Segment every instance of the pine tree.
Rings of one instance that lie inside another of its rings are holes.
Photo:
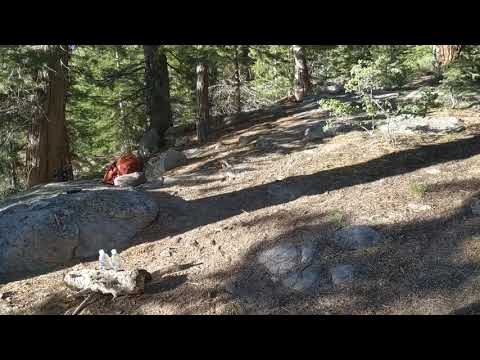
[[[145,67],[145,97],[147,117],[149,121],[149,125],[151,129],[155,129],[162,139],[166,130],[173,125],[170,100],[170,88],[167,58],[164,49],[158,45],[144,45]]]
[[[73,177],[65,117],[66,93],[68,86],[68,70],[69,52],[68,45],[48,45],[41,48],[37,51],[44,51],[47,59],[47,64],[38,71],[35,79],[39,84],[35,93],[36,109],[28,137],[27,161],[28,169],[27,186],[31,187],[37,184],[58,180],[69,180]]]
[[[197,104],[198,108],[197,113],[197,137],[199,142],[202,143],[206,141],[208,136],[209,112],[209,105],[208,84],[209,86],[208,77],[208,68],[207,64],[203,63],[199,63],[196,70],[197,72]]]

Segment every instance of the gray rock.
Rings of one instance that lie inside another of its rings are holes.
[[[197,148],[191,148],[193,149],[188,149],[183,151],[184,155],[188,158],[186,159],[191,159],[196,157],[200,155],[201,155],[202,152]]]
[[[158,133],[155,129],[150,129],[144,134],[139,143],[139,152],[141,156],[145,158],[151,156],[151,155],[159,152],[160,148],[161,139]]]
[[[436,168],[428,168],[424,170],[427,173],[433,175],[437,175],[442,173],[442,171],[440,169]]]
[[[471,205],[471,208],[472,214],[476,216],[480,216],[480,200],[477,199],[476,201],[475,199]]]
[[[307,128],[304,133],[304,140],[313,140],[322,139],[326,137],[331,137],[336,135],[339,133],[351,130],[352,126],[348,124],[339,122],[331,124],[327,124],[326,122],[322,121]]]
[[[180,147],[185,146],[188,142],[188,137],[179,137],[181,138],[177,138],[174,143],[175,145],[175,147]]]
[[[307,293],[314,289],[318,286],[322,279],[322,273],[315,269],[305,269],[304,271],[296,272],[290,274],[282,280],[282,284],[286,287],[296,291],[301,292]]]
[[[350,250],[365,248],[375,246],[382,241],[382,236],[378,232],[367,226],[363,225],[352,225],[339,230],[336,232],[334,238],[336,245],[342,248]]]
[[[307,292],[315,288],[320,282],[323,274],[315,268],[309,266],[313,263],[316,252],[315,244],[309,243],[303,244],[281,244],[260,253],[257,258],[258,262],[264,266],[268,271],[272,280],[276,283],[280,283],[285,287],[296,291]]]
[[[339,265],[330,269],[331,279],[332,277],[332,283],[337,287],[342,287],[348,285],[352,283],[354,279],[354,267],[351,265]]]
[[[244,135],[240,136],[238,141],[240,145],[246,145],[253,141],[255,139],[255,135]]]
[[[134,187],[142,184],[146,182],[146,178],[144,173],[142,172],[136,172],[134,173],[128,174],[116,177],[114,180],[114,185],[117,186],[124,187],[128,186],[132,186]]]
[[[266,151],[271,150],[274,146],[274,140],[270,138],[265,138],[267,137],[260,136],[257,140],[255,144],[255,146],[257,149]]]
[[[322,86],[319,87],[319,91],[322,93],[333,94],[338,94],[344,91],[344,87],[340,84],[330,84]]]
[[[187,157],[181,152],[171,149],[170,149],[156,157],[151,159],[146,165],[146,175],[147,179],[157,179],[163,175],[167,171],[186,164],[187,162]]]
[[[379,127],[380,132],[394,132],[398,134],[402,134],[429,133],[453,133],[465,130],[464,122],[456,117],[413,117],[409,118],[404,116],[399,116],[386,120],[388,121]]]
[[[314,140],[321,139],[325,138],[327,134],[326,134],[324,130],[325,124],[323,121],[322,123],[318,124],[315,125],[307,128],[304,133],[304,139],[309,140]]]
[[[155,219],[159,211],[156,202],[143,192],[137,191],[132,188],[120,188],[105,186],[95,182],[71,182],[38,186],[29,191],[14,197],[0,205],[0,276],[9,278],[25,273],[46,271],[98,256],[98,249],[123,249],[131,245],[132,238]]]
[[[274,247],[261,253],[258,258],[259,263],[263,264],[271,274],[277,277],[295,269],[299,265],[300,261],[299,249],[298,246],[291,244],[283,244]]]
[[[140,186],[141,189],[150,190],[154,190],[163,187],[165,180],[163,177],[159,177],[159,178],[145,183],[141,185]]]
[[[352,128],[350,125],[343,123],[334,123],[324,128],[325,134],[328,136],[334,136],[340,133],[345,132],[351,129]]]

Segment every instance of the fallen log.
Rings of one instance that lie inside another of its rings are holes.
[[[115,298],[122,295],[127,295],[140,294],[144,292],[145,283],[151,280],[151,274],[145,270],[142,269],[117,271],[113,270],[96,270],[85,269],[81,270],[68,272],[64,278],[65,284],[70,288],[78,291],[105,294],[110,294]]]

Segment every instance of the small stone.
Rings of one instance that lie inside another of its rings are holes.
[[[472,214],[476,216],[480,216],[480,200],[476,200],[471,204],[471,208]]]
[[[264,150],[265,151],[270,150],[274,147],[274,143],[273,139],[262,137],[264,136],[260,136],[257,140],[255,144],[255,147],[260,150]]]
[[[351,265],[339,265],[330,269],[333,284],[338,287],[341,287],[349,284],[353,281],[354,277],[354,267]]]
[[[429,174],[436,175],[441,173],[441,170],[437,168],[429,168],[425,169],[425,172]]]
[[[215,240],[211,240],[211,245],[216,245],[216,241]]]
[[[326,135],[323,128],[324,128],[324,124],[323,122],[320,124],[318,124],[310,127],[305,130],[304,135],[304,139],[309,140],[323,139]]]
[[[409,203],[408,206],[411,209],[416,212],[426,211],[431,209],[433,208],[429,205],[425,205],[413,203]]]
[[[8,291],[6,292],[0,293],[0,299],[9,301],[9,300],[14,294],[14,292]]]
[[[199,244],[195,239],[192,244],[197,247],[199,246]]]
[[[340,247],[349,250],[353,250],[371,247],[377,245],[382,240],[382,236],[378,232],[367,226],[363,225],[356,225],[343,228],[337,231],[334,238],[336,244]]]
[[[299,272],[295,272],[286,277],[282,282],[283,285],[293,290],[300,292],[307,292],[313,288],[317,285],[321,277],[321,273],[312,269],[306,269],[305,271]]]
[[[157,179],[162,176],[166,171],[185,165],[188,161],[186,156],[181,152],[177,151],[173,149],[170,149],[154,158],[150,159],[146,165],[145,170],[146,177],[150,180]]]
[[[114,180],[114,185],[117,186],[124,187],[128,186],[132,186],[134,187],[145,183],[146,182],[146,178],[144,173],[142,172],[135,172],[133,173],[132,173],[116,177]]]

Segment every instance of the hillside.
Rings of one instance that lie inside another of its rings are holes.
[[[216,133],[215,138],[202,146],[184,146],[189,156],[188,164],[166,173],[164,186],[145,186],[144,191],[157,202],[160,210],[157,220],[133,239],[135,245],[121,253],[125,266],[146,269],[154,276],[143,295],[113,299],[105,297],[85,309],[82,314],[434,314],[473,313],[478,311],[478,299],[480,248],[478,226],[480,218],[474,206],[478,196],[480,168],[480,117],[476,108],[431,112],[427,116],[453,116],[464,121],[465,130],[450,133],[416,132],[410,135],[398,135],[393,145],[380,130],[366,131],[365,116],[337,118],[318,108],[317,98],[307,98],[302,105],[286,104]],[[0,285],[0,313],[31,314],[62,314],[82,302],[62,282],[65,273],[72,269],[97,267],[97,261],[82,263],[53,272]],[[289,249],[290,243],[304,250],[307,245],[314,248],[313,262],[300,271],[309,270],[318,285],[311,291],[296,290],[275,279],[262,262],[267,249]],[[382,240],[373,246],[347,250],[335,241],[337,232],[352,225],[366,225],[381,235]],[[308,140],[304,134],[308,127],[326,120],[347,124],[338,131],[320,139]],[[349,281],[333,281],[336,271],[351,272]]]

